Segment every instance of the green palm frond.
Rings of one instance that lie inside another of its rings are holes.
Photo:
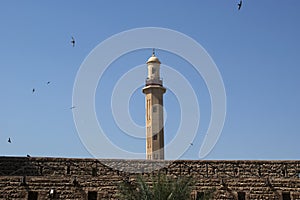
[[[191,200],[191,195],[192,189],[195,183],[192,178],[188,177],[181,177],[173,178],[164,174],[157,173],[157,175],[147,178],[141,176],[137,177],[136,181],[131,181],[125,180],[120,184],[118,196],[119,200]],[[209,191],[202,196],[199,196],[197,200],[205,199],[210,199],[212,192]]]

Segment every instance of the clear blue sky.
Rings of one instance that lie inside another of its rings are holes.
[[[23,156],[27,154],[34,156],[77,157],[92,157],[81,142],[77,133],[71,109],[73,85],[81,64],[89,53],[102,41],[115,34],[129,29],[143,27],[164,27],[184,33],[195,40],[204,47],[216,63],[224,81],[227,98],[227,114],[223,131],[216,145],[206,159],[300,159],[300,92],[299,88],[300,84],[300,25],[300,0],[281,1],[277,0],[244,0],[242,10],[237,10],[237,0],[218,1],[204,0],[193,0],[184,2],[179,0],[151,1],[31,1],[1,0],[0,8],[0,156],[5,155]],[[119,140],[122,133],[113,120],[110,108],[111,91],[116,81],[127,71],[146,62],[151,53],[150,49],[128,53],[112,64],[103,79],[105,87],[99,85],[96,96],[97,117],[113,142],[130,150],[135,149],[139,152],[145,151],[145,143],[141,140],[137,141],[129,138]],[[191,65],[167,52],[158,50],[157,55],[164,64],[175,67],[189,80],[195,91],[200,102],[201,124],[193,146],[183,155],[182,159],[198,159],[198,153],[210,116],[210,100],[202,78],[195,75]],[[167,92],[165,96],[165,102],[169,117],[165,129],[166,141],[170,140],[171,136],[177,129],[180,122],[180,112],[178,108],[178,101],[173,93]],[[138,89],[131,98],[129,108],[133,120],[140,125],[144,125],[144,95]],[[77,39],[75,49],[70,45],[71,35]],[[6,142],[10,136],[12,143]],[[33,87],[37,91],[32,94]],[[141,81],[140,88],[145,84]]]

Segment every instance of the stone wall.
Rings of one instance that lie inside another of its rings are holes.
[[[125,179],[131,180],[135,180],[137,176],[141,174],[146,178],[153,174],[160,172],[174,177],[183,176],[192,176],[196,182],[193,194],[196,195],[209,190],[214,190],[214,199],[259,199],[274,199],[278,200],[293,199],[300,199],[300,161],[201,161],[188,161],[184,160],[172,161],[127,160],[108,160],[86,159],[54,158],[0,157],[0,199],[27,199],[37,194],[39,200],[46,199],[50,199],[50,191],[52,188],[55,192],[54,199],[92,199],[92,196],[96,194],[98,199],[117,199],[116,195],[119,183]],[[122,169],[131,169],[131,173],[122,171]],[[138,171],[142,173],[132,173]]]

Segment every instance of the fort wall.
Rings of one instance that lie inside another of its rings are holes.
[[[124,180],[134,181],[138,175],[148,177],[159,172],[175,177],[184,176],[192,176],[196,182],[193,191],[195,197],[202,192],[214,189],[214,199],[220,199],[224,200],[235,199],[239,200],[246,199],[272,199],[277,200],[300,199],[300,161],[251,161],[236,161],[188,160],[166,161],[136,160],[108,160],[86,159],[60,158],[10,157],[0,157],[0,199],[88,199],[117,199],[116,195],[118,188],[120,182]],[[125,168],[132,168],[132,171],[138,170],[143,173],[129,173],[121,170]],[[149,169],[149,166],[153,166],[153,172],[142,170]],[[51,197],[50,193],[51,189],[55,192],[55,196]]]

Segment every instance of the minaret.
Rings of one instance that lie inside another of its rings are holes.
[[[163,86],[162,81],[160,78],[160,66],[161,62],[159,60],[155,55],[154,49],[152,56],[148,59],[147,63],[148,67],[148,75],[145,86],[142,91],[146,96],[146,159],[153,160],[164,160],[164,129],[163,108],[163,95],[167,89]]]

